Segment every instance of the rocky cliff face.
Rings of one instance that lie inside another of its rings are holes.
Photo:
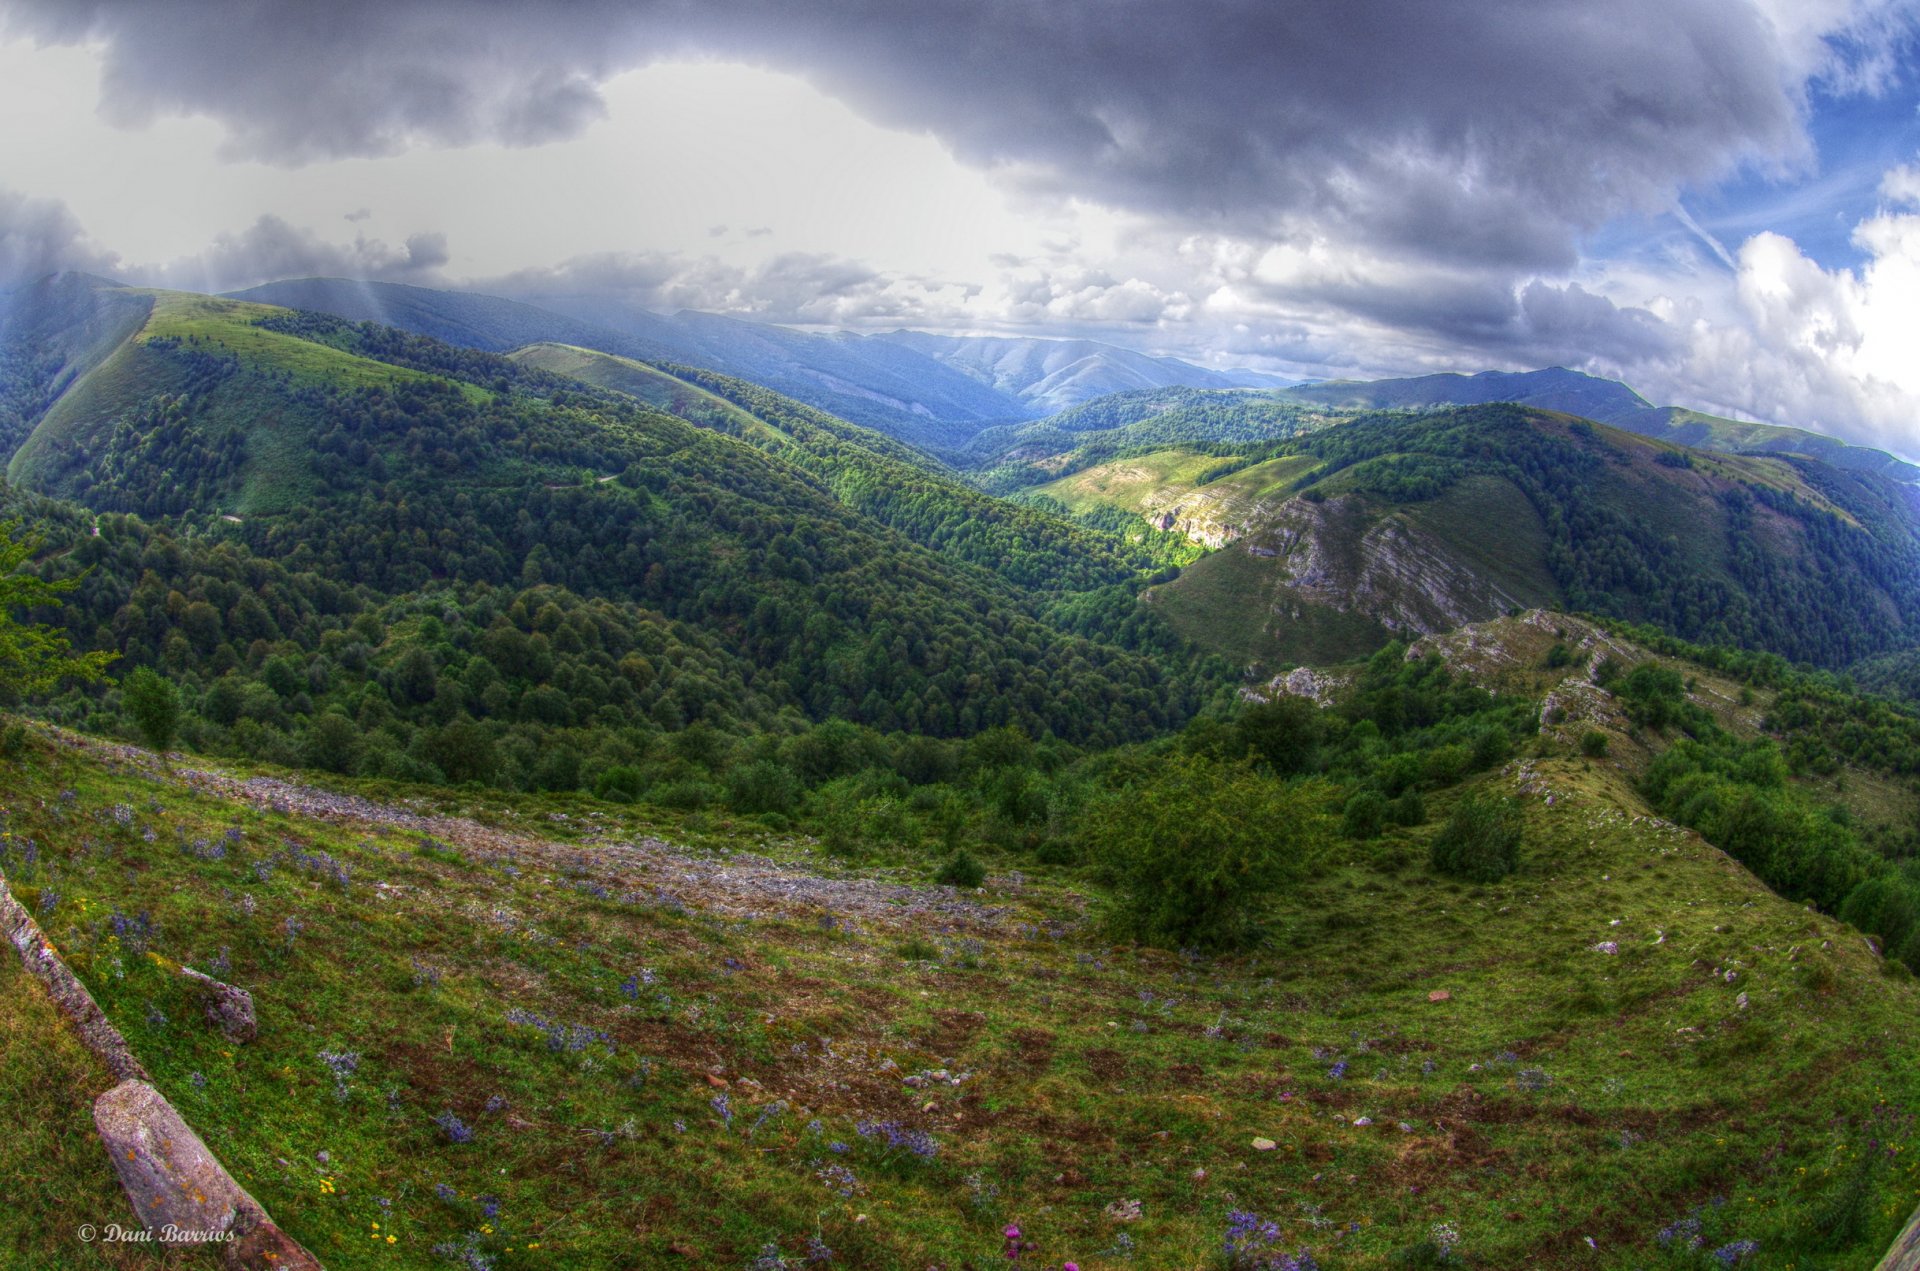
[[[1344,495],[1317,502],[1302,498],[1289,499],[1240,549],[1273,559],[1279,576],[1276,611],[1284,614],[1290,605],[1314,605],[1371,618],[1396,633],[1421,635],[1491,618],[1519,606],[1522,602],[1453,554],[1445,543],[1397,512],[1377,517],[1358,496]]]

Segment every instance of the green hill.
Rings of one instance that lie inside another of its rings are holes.
[[[1908,484],[1920,481],[1920,467],[1878,450],[1848,444],[1833,437],[1801,429],[1728,419],[1678,407],[1655,407],[1625,384],[1557,367],[1525,373],[1485,372],[1473,375],[1447,374],[1375,381],[1331,381],[1282,390],[1283,397],[1336,409],[1363,410],[1436,407],[1506,401],[1584,417],[1677,444],[1732,453],[1795,454],[1818,459],[1838,468],[1872,473]]]
[[[1920,617],[1920,523],[1902,486],[1810,461],[1692,451],[1539,410],[1493,405],[1366,417],[1287,442],[1225,456],[1181,446],[1092,466],[1033,491],[1077,512],[1100,504],[1220,548],[1153,593],[1153,606],[1188,637],[1244,663],[1333,660],[1377,647],[1392,635],[1442,630],[1520,607],[1553,604],[1656,623],[1686,638],[1769,650],[1831,668],[1912,644]]]
[[[1490,1266],[1633,1268],[1752,1245],[1751,1265],[1841,1268],[1871,1263],[1906,1216],[1920,1072],[1904,1039],[1920,988],[1851,926],[1773,893],[1739,862],[1649,805],[1644,789],[1664,757],[1706,744],[1765,756],[1767,720],[1800,719],[1781,740],[1867,735],[1850,699],[1823,696],[1764,660],[1694,662],[1576,620],[1534,612],[1341,670],[1329,710],[1278,708],[1318,737],[1293,788],[1333,805],[1396,789],[1389,821],[1333,839],[1309,876],[1262,908],[1259,948],[1211,956],[1116,944],[1103,925],[1117,902],[1092,838],[1078,867],[1010,850],[974,893],[922,882],[942,835],[932,824],[870,840],[854,854],[738,821],[587,801],[333,782],[183,756],[167,771],[131,748],[45,731],[10,741],[0,853],[8,881],[174,1102],[286,1229],[333,1267],[440,1265],[469,1252],[500,1269],[819,1259],[871,1267],[994,1261],[1013,1223],[1038,1257],[1096,1267],[1197,1265],[1216,1255],[1240,1212],[1274,1224],[1270,1247],[1362,1269],[1449,1254]],[[85,1060],[59,1049],[33,1096],[64,1188],[21,1188],[0,1223],[5,1246],[38,1257],[76,1195],[115,1212],[85,1116],[60,1112],[93,1091]],[[1158,770],[1271,734],[1257,709],[1163,745],[1060,768],[1047,782],[1144,807]],[[1479,884],[1435,872],[1428,852],[1473,797],[1509,797],[1521,838],[1517,872]],[[261,1035],[237,1047],[202,1020],[176,965],[212,970],[254,994]],[[1862,836],[1913,816],[1914,797],[1862,746],[1841,770]],[[1746,761],[1745,788],[1791,811],[1839,785]],[[0,979],[0,1019],[15,1039],[61,1032],[20,979]],[[1019,758],[982,762],[934,789],[991,793]],[[1879,724],[1911,764],[1920,728]]]
[[[116,522],[97,539],[70,517],[71,560],[103,571],[88,583],[85,643],[181,671],[196,694],[231,676],[256,683],[269,654],[250,651],[255,640],[314,674],[259,723],[294,748],[330,711],[363,712],[363,687],[408,651],[387,624],[460,595],[423,650],[431,659],[418,694],[380,693],[410,746],[419,726],[446,727],[462,715],[528,738],[547,725],[595,729],[611,683],[628,682],[660,728],[703,719],[726,730],[789,715],[961,736],[1006,723],[1077,740],[1112,740],[1180,722],[1208,692],[1191,670],[1112,643],[1153,641],[1126,612],[1139,566],[1113,541],[1027,509],[1006,506],[906,461],[906,447],[722,378],[684,390],[710,407],[731,391],[793,438],[775,452],[645,406],[627,395],[392,330],[220,299],[158,293],[146,324],[52,404],[9,466],[15,485],[103,511],[171,519],[165,531]],[[560,607],[607,605],[620,632],[550,640],[555,655],[594,663],[565,673],[540,658],[475,656],[490,622],[553,638],[515,598],[540,596],[557,588]],[[660,677],[614,670],[663,621],[725,668],[666,693]],[[221,552],[280,563],[305,602],[240,618],[226,581],[250,572]],[[1078,620],[1071,634],[1042,614],[1060,590],[1115,588],[1115,622]],[[170,652],[166,622],[198,604],[218,618]],[[488,707],[476,680],[440,697],[435,677],[496,678],[507,697]],[[351,664],[338,657],[346,628],[369,610],[378,614]],[[149,627],[125,621],[129,603],[158,616]],[[494,595],[475,624],[474,587]],[[159,568],[142,558],[164,542]]]

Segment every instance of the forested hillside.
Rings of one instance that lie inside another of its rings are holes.
[[[1114,539],[971,491],[901,445],[722,376],[673,381],[685,392],[763,420],[764,436],[727,436],[614,392],[498,357],[367,324],[162,292],[149,322],[47,412],[13,458],[14,504],[50,539],[42,569],[83,579],[65,621],[85,647],[119,652],[121,671],[156,666],[184,687],[197,745],[393,775],[502,778],[527,788],[593,785],[609,767],[635,771],[655,737],[698,722],[727,735],[791,732],[830,718],[935,737],[963,737],[1001,726],[1100,746],[1179,725],[1225,684],[1225,669],[1194,656],[1129,602],[1148,561]],[[60,710],[75,721],[114,706],[80,690]],[[1063,592],[1086,597],[1054,619]]]

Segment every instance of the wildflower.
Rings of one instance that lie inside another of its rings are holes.
[[[724,1127],[731,1129],[733,1114],[729,1097],[724,1094],[716,1094],[710,1101],[710,1105],[717,1115],[721,1117]]]
[[[806,1263],[811,1264],[824,1264],[834,1260],[834,1252],[819,1235],[815,1234],[809,1237],[807,1242]]]
[[[904,1126],[895,1121],[876,1122],[868,1121],[856,1124],[856,1130],[864,1139],[884,1139],[886,1150],[890,1152],[903,1148],[919,1159],[928,1161],[938,1154],[938,1143],[924,1131]]]
[[[1756,1240],[1743,1239],[1734,1241],[1713,1250],[1711,1256],[1724,1267],[1730,1267],[1759,1251],[1760,1246]]]
[[[349,1080],[357,1071],[361,1058],[358,1052],[343,1052],[323,1051],[318,1053],[319,1060],[328,1068],[336,1083],[336,1098],[344,1102],[349,1096]]]
[[[459,1197],[456,1190],[445,1182],[435,1184],[434,1190],[436,1195],[442,1202],[451,1204]]]
[[[861,1185],[853,1171],[844,1165],[837,1163],[830,1163],[815,1171],[815,1176],[829,1188],[844,1199],[850,1199],[859,1192]]]
[[[784,1100],[776,1100],[765,1108],[756,1119],[750,1128],[747,1137],[751,1140],[760,1128],[769,1121],[775,1118],[786,1110],[788,1106]]]
[[[1022,1237],[1021,1229],[1015,1224],[1008,1224],[1003,1231],[1004,1246],[1001,1254],[1008,1262],[1019,1262],[1036,1247]]]
[[[466,1144],[473,1140],[473,1130],[448,1109],[433,1119],[449,1141],[454,1144]]]
[[[489,1097],[484,1109],[489,1113],[496,1114],[505,1110],[509,1105],[508,1100],[502,1095],[497,1093]]]
[[[1349,1068],[1349,1063],[1345,1060],[1341,1060],[1334,1063],[1327,1071],[1328,1078],[1334,1080],[1342,1080]]]

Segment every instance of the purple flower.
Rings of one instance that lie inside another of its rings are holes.
[[[466,1144],[473,1140],[473,1130],[449,1110],[434,1118],[435,1123],[441,1130],[449,1142],[456,1144]]]
[[[1340,1060],[1333,1064],[1327,1071],[1328,1078],[1335,1080],[1343,1079],[1349,1067],[1348,1061]]]

